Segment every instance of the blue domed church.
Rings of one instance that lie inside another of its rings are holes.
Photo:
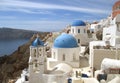
[[[44,74],[46,70],[46,65],[45,58],[46,60],[45,48],[44,43],[38,36],[32,43],[31,47],[30,45],[30,50],[29,65],[29,80],[30,78],[29,83],[38,83],[38,80],[40,82],[41,80],[41,83],[43,83],[42,76],[42,74]]]
[[[56,38],[53,44],[52,51],[52,57],[50,58],[48,58],[48,62],[49,64],[48,69],[50,69],[54,67],[56,65],[61,63],[65,63],[71,66],[72,67],[77,67],[75,68],[79,67],[79,54],[80,48],[76,40],[72,35],[64,33],[61,34],[61,35]]]
[[[79,46],[83,45],[87,45],[89,41],[90,41],[88,37],[86,27],[87,29],[86,24],[86,23],[80,20],[77,20],[73,22],[71,26],[71,30],[70,34],[71,34],[75,37],[77,42]]]
[[[48,64],[48,69],[51,69],[56,65],[60,63],[65,63],[69,65],[73,68],[77,68],[80,67],[80,59],[79,61],[80,57],[79,58],[81,50],[80,47],[83,45],[87,45],[89,41],[89,40],[86,29],[86,23],[80,20],[77,20],[72,23],[70,29],[71,27],[71,31],[70,34],[64,33],[63,33],[55,39],[54,44],[53,42],[52,52],[51,50],[52,54],[52,57],[47,59],[49,66]]]
[[[29,75],[30,73],[29,79],[30,77],[29,83],[37,83],[37,81],[41,81],[41,83],[43,83],[43,79],[42,78],[44,74],[44,73],[49,71],[49,74],[54,71],[55,74],[58,73],[61,73],[61,71],[65,73],[67,72],[67,73],[72,71],[72,68],[80,68],[80,58],[81,46],[86,44],[88,41],[86,29],[86,23],[80,20],[76,20],[78,21],[74,21],[71,26],[71,32],[69,34],[65,33],[63,33],[56,38],[53,43],[53,46],[51,48],[51,57],[49,58],[48,59],[45,53],[45,46],[43,41],[38,37],[33,41],[31,47],[30,45],[30,50],[29,67]],[[55,71],[58,70],[57,72]],[[67,69],[64,69],[65,68]],[[60,72],[59,71],[60,69]]]

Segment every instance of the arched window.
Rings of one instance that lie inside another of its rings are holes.
[[[80,43],[80,39],[78,39],[78,43]]]
[[[35,64],[35,68],[39,67],[38,66],[37,61]]]
[[[36,57],[36,49],[34,49],[33,52],[34,57]]]
[[[41,49],[39,49],[38,55],[41,56]]]
[[[76,59],[76,57],[74,53],[73,55],[73,61],[77,60]]]
[[[63,54],[63,61],[65,61],[65,54]]]
[[[33,70],[35,73],[39,72],[39,66],[41,63],[40,64],[38,60],[34,60],[33,65]]]
[[[33,65],[33,69],[36,70],[38,66],[37,60],[34,60],[33,64],[34,63]]]
[[[80,33],[80,29],[78,29],[78,33]]]

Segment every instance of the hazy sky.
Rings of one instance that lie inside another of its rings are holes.
[[[71,24],[74,20],[78,20],[88,21],[90,22],[106,18],[108,16],[111,14],[112,7],[113,5],[117,0],[0,0],[0,27],[7,27],[16,28],[33,30],[46,31],[53,31],[60,30],[66,27],[66,25]]]

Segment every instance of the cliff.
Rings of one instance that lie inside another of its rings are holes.
[[[33,36],[32,35],[36,33],[40,33],[42,37],[42,33],[44,32],[34,31],[27,30],[19,29],[5,28],[0,28],[0,40],[3,39],[31,39],[29,38]]]
[[[0,83],[10,83],[8,81],[12,79],[17,79],[17,77],[20,77],[21,71],[26,68],[28,68],[29,53],[30,52],[29,47],[34,39],[36,38],[36,35],[34,35],[30,40],[30,41],[23,45],[18,47],[18,48],[15,52],[8,56],[4,56],[0,57],[0,72],[1,70],[0,75]],[[40,34],[40,38],[46,40],[45,37],[46,36],[50,33],[43,33],[42,36],[40,32],[39,36]]]

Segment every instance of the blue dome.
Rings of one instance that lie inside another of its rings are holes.
[[[57,48],[71,48],[78,47],[78,45],[76,39],[71,35],[64,33],[63,34],[57,37],[54,42],[54,47]]]
[[[41,42],[43,41],[38,38],[37,38],[32,42],[32,46],[44,46],[44,42]]]
[[[77,20],[73,22],[72,25],[73,26],[86,26],[85,22],[84,22],[80,20]]]

